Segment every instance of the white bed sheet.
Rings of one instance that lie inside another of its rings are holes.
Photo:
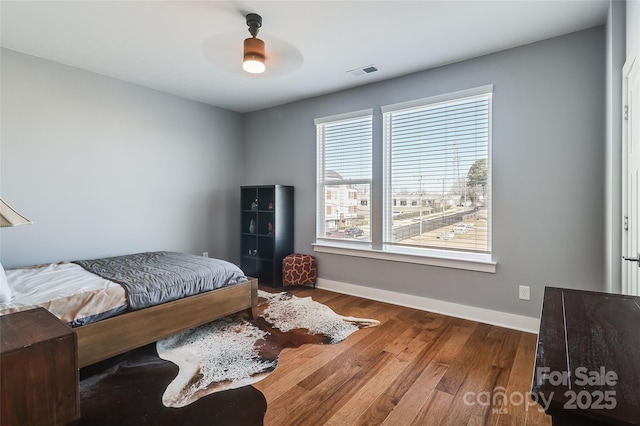
[[[0,315],[40,307],[44,307],[63,321],[69,323],[122,307],[127,305],[126,294],[124,288],[118,284],[100,277],[73,263],[58,263],[35,267],[13,269],[5,271],[12,294],[12,300],[7,304],[0,304]]]

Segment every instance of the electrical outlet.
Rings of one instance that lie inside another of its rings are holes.
[[[203,252],[202,256],[205,257],[209,257],[209,256],[208,252]]]
[[[530,287],[528,286],[519,285],[519,299],[524,300],[530,300]]]

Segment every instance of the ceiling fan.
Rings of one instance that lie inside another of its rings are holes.
[[[273,32],[263,32],[262,39],[257,37],[259,31],[262,27],[263,21],[262,16],[256,13],[242,13],[251,36],[244,39],[244,50],[240,49],[239,42],[241,38],[240,29],[217,34],[205,40],[202,46],[202,52],[205,58],[218,69],[235,74],[249,77],[257,75],[268,76],[278,76],[287,74],[302,66],[304,61],[302,53],[292,44],[277,37]]]
[[[246,14],[246,22],[252,37],[244,40],[244,57],[242,66],[245,71],[256,74],[265,72],[265,43],[257,37],[258,32],[262,25],[262,18],[260,15],[253,13]]]

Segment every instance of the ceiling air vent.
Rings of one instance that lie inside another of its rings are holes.
[[[378,69],[373,65],[370,65],[348,71],[346,71],[350,74],[354,76],[359,76],[371,73],[378,71]]]

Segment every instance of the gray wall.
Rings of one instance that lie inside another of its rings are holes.
[[[263,184],[274,183],[295,185],[295,251],[313,254],[315,211],[315,118],[374,107],[374,145],[380,153],[381,116],[379,106],[488,84],[494,84],[493,113],[493,171],[494,209],[493,256],[497,263],[497,272],[493,274],[317,253],[320,278],[382,289],[534,317],[539,315],[544,285],[551,285],[604,291],[605,265],[605,186],[605,27],[600,27],[386,81],[248,114],[244,118],[245,141],[244,146],[245,175],[242,184]],[[518,301],[518,285],[530,285],[531,301]],[[381,170],[374,171],[374,187],[380,188]]]
[[[636,55],[640,54],[640,1],[636,0],[629,0],[625,2],[626,6],[626,41],[627,39],[626,47],[627,57],[635,53]]]
[[[236,113],[180,98],[8,50],[2,49],[1,144],[0,194],[7,201],[35,222],[32,226],[0,229],[0,261],[7,267],[121,254],[147,250],[174,250],[200,254],[206,250],[212,256],[239,261],[238,226],[239,186],[242,161],[242,116]]]
[[[238,261],[238,187],[243,184],[288,184],[296,186],[295,250],[313,255],[315,220],[315,118],[372,107],[376,109],[374,119],[376,155],[382,151],[380,106],[487,84],[494,84],[493,152],[494,156],[494,258],[499,264],[493,274],[317,253],[321,278],[535,317],[539,315],[543,289],[546,284],[604,291],[607,278],[605,238],[606,208],[605,176],[611,176],[605,121],[607,32],[601,27],[395,79],[248,114],[242,115],[2,49],[0,195],[36,222],[31,226],[0,230],[0,259],[6,267],[161,249],[201,253]],[[517,300],[518,285],[531,285],[531,302]],[[379,202],[381,169],[373,172]]]

